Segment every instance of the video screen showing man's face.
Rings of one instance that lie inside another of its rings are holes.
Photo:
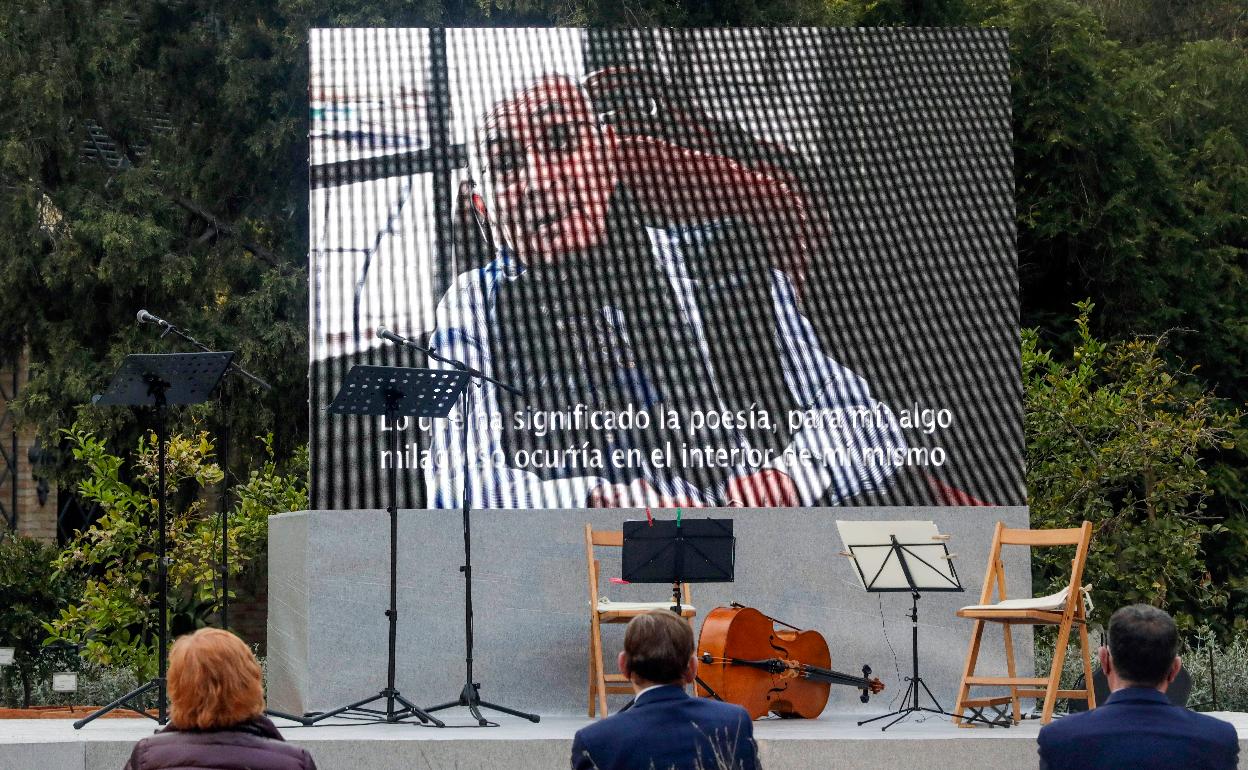
[[[311,295],[314,488],[318,507],[366,507],[380,503],[381,479],[396,466],[406,505],[503,508],[1024,504],[1006,39],[997,31],[705,30],[447,29],[442,50],[430,30],[317,30],[312,37]],[[484,381],[448,418],[401,426],[400,453],[389,452],[389,425],[322,414],[353,362],[442,365],[403,357],[369,332],[380,325],[428,341],[440,353],[517,387],[521,396]]]
[[[486,154],[488,181],[494,195],[494,216],[516,258],[529,265],[555,262],[563,255],[581,252],[599,243],[604,236],[611,194],[616,182],[611,133],[600,125],[583,91],[567,78],[552,76],[497,106],[486,119]]]

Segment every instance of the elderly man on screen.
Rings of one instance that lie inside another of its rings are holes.
[[[1112,692],[1107,701],[1096,709],[1059,719],[1039,731],[1040,766],[1049,770],[1078,770],[1098,768],[1130,768],[1134,770],[1232,770],[1238,766],[1238,739],[1235,727],[1223,721],[1170,704],[1165,693],[1180,669],[1177,628],[1166,612],[1148,605],[1133,605],[1116,610],[1109,623],[1109,645],[1099,650],[1099,662]]]
[[[822,353],[812,325],[800,312],[792,280],[775,266],[770,236],[738,218],[720,216],[690,224],[691,212],[683,210],[680,223],[657,227],[640,215],[637,193],[624,184],[615,130],[601,120],[584,90],[568,78],[550,75],[495,107],[486,119],[484,148],[497,252],[488,264],[461,274],[439,303],[433,347],[524,390],[520,398],[489,384],[473,390],[468,418],[457,412],[435,432],[427,478],[432,507],[456,507],[463,502],[465,469],[469,472],[469,500],[474,507],[790,506],[839,501],[883,486],[895,470],[895,451],[905,447],[892,411],[871,397],[866,381]],[[678,185],[675,175],[655,182]]]

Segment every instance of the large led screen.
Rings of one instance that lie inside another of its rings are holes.
[[[311,42],[311,337],[313,504],[321,508],[381,507],[389,503],[388,474],[396,470],[401,507],[543,508],[1025,504],[1006,37],[1002,31],[881,29],[589,30],[567,29],[343,29],[313,31]],[[447,368],[453,365],[378,338],[379,326],[482,373],[447,418],[337,417],[327,407],[354,364]]]

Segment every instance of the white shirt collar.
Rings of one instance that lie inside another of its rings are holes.
[[[663,684],[654,684],[645,688],[634,696],[634,703],[640,700],[646,693],[650,691],[661,687],[668,686]]]

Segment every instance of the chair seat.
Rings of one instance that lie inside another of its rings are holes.
[[[1001,610],[989,608],[983,609],[969,607],[961,609],[956,612],[957,616],[963,618],[996,622],[1026,625],[1059,625],[1062,621],[1063,613],[1037,610]],[[1073,617],[1072,622],[1078,626],[1082,621]]]
[[[1056,612],[1059,617],[1066,605],[1069,594],[1069,586],[1054,594],[1024,599],[1007,599],[994,604],[965,606],[959,610],[959,616],[964,611],[1011,610],[1035,610]]]
[[[620,602],[600,599],[596,608],[600,621],[610,621],[615,619],[630,618],[656,610],[670,609],[673,605],[671,600],[656,602]],[[681,616],[687,618],[696,617],[696,611],[694,607],[681,604]]]
[[[1062,623],[1063,615],[1069,593],[1069,586],[1054,594],[1026,599],[1007,599],[994,604],[971,605],[961,608],[956,613],[958,617],[1006,623],[1042,625],[1058,625]],[[1085,608],[1089,608],[1091,603],[1085,588]],[[1077,616],[1072,619],[1076,625],[1084,621]]]

